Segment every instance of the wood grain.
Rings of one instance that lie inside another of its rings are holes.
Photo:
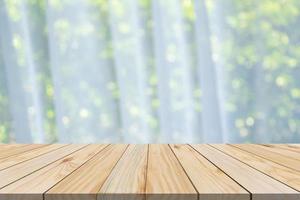
[[[292,146],[296,148],[300,149],[300,144],[293,143],[290,143],[286,145]]]
[[[286,147],[283,145],[264,144],[256,144],[257,146],[267,149],[276,153],[278,153],[285,156],[292,157],[298,160],[300,160],[300,155],[296,150],[295,152],[296,148],[292,149],[287,146]]]
[[[171,150],[168,145],[149,144],[149,151],[148,166],[146,188],[146,199],[157,200],[165,199],[170,200],[197,200],[197,193],[189,179],[175,156]]]
[[[53,151],[45,154],[41,156],[24,162],[13,166],[4,170],[0,171],[0,188],[2,188],[15,181],[26,176],[27,175],[38,170],[59,159],[72,153],[73,152],[78,150],[82,148],[87,145],[69,145]]]
[[[259,145],[249,144],[237,145],[219,144],[206,145],[172,144],[147,144],[143,145],[111,144],[103,145],[99,144],[86,144],[20,145],[16,144],[12,145],[0,144],[0,196],[0,200],[145,200],[253,200],[300,200],[300,174],[299,166],[300,156],[300,144],[280,144],[276,145],[270,144]]]
[[[46,145],[40,148],[37,148],[30,151],[26,151],[23,153],[22,153],[12,156],[6,158],[0,159],[0,170],[2,170],[9,167],[17,164],[31,159],[39,156],[51,151],[55,150],[64,146],[66,146],[67,145],[59,144],[53,144],[51,145]]]
[[[15,145],[7,146],[6,145],[1,147],[0,146],[1,151],[0,152],[0,159],[7,158],[7,157],[17,155],[17,154],[32,150],[38,148],[45,146],[46,145],[38,144],[34,144],[30,145],[26,144],[22,145],[14,144]]]
[[[43,194],[50,189],[56,184],[74,171],[83,164],[94,156],[103,149],[107,145],[97,145],[89,145],[67,156],[62,158],[47,166],[27,176],[20,180],[9,185],[1,190],[0,191],[0,199],[13,200],[43,200]]]
[[[94,200],[97,198],[97,194],[113,168],[116,164],[124,152],[128,145],[117,144],[115,145],[111,145],[102,150],[100,153],[95,156],[84,165],[78,169],[73,173],[64,179],[56,185],[45,194],[45,200]]]
[[[0,149],[1,151],[4,150],[11,149],[24,146],[28,146],[30,144],[5,144],[1,143],[0,145]]]
[[[172,149],[178,158],[183,167],[193,183],[200,195],[200,199],[213,200],[231,200],[235,199],[244,200],[250,200],[250,194],[243,188],[218,168],[201,155],[188,145],[170,145]]]
[[[299,199],[299,193],[293,189],[268,176],[249,166],[214,148],[208,145],[192,145],[196,150],[216,165],[228,175],[238,182],[238,183],[251,192],[253,200],[280,199],[290,200],[295,199]]]
[[[277,163],[278,164],[288,167],[292,168],[292,169],[300,171],[300,154],[298,153],[283,149],[279,149],[272,147],[268,147],[260,145],[252,144],[242,145],[236,144],[238,145],[233,145],[239,148],[249,152],[267,159]]]
[[[147,164],[148,145],[130,145],[127,149],[124,154],[115,167],[101,188],[97,198],[99,200],[134,200],[145,199],[146,176]]]
[[[237,148],[229,145],[224,145],[218,144],[220,145],[211,145],[214,147],[229,155],[250,166],[264,173],[273,178],[282,182],[299,191],[300,191],[300,172],[291,169],[273,162],[263,158]]]
[[[299,146],[286,144],[275,144],[277,145],[273,144],[264,144],[263,146],[269,147],[273,148],[282,149],[293,151],[299,153],[300,153],[300,149]]]

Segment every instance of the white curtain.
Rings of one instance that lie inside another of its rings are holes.
[[[184,143],[257,142],[300,142],[300,32],[296,27],[300,25],[300,4],[298,0],[226,1],[214,0],[22,0],[1,0],[0,5],[0,142],[41,143],[51,142],[98,143],[102,142],[119,143]]]

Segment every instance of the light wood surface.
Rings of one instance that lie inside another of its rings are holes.
[[[30,174],[22,179],[9,185],[1,190],[0,191],[0,196],[8,200],[43,200],[43,194],[48,190],[55,185],[65,177],[71,173],[90,159],[107,145],[89,145],[85,148],[74,152],[73,153],[54,162],[41,169],[35,173]],[[22,194],[27,194],[25,196]]]
[[[285,149],[297,152],[300,152],[299,146],[300,148],[300,146],[295,144],[278,144],[274,145],[272,144],[268,144],[263,146],[267,146],[277,148]]]
[[[208,145],[192,145],[198,152],[204,156],[209,160],[216,165],[228,175],[238,182],[242,186],[250,192],[251,192],[253,200],[277,199],[293,199],[298,198],[299,193],[295,190],[276,180],[245,164],[222,152]]]
[[[39,156],[51,151],[55,150],[64,146],[66,146],[67,145],[57,144],[54,144],[50,145],[45,145],[45,146],[41,148],[37,148],[30,151],[26,151],[23,153],[22,153],[12,156],[6,158],[0,159],[0,170],[2,170],[9,167],[17,164],[31,159]]]
[[[0,200],[145,200],[261,200],[300,200],[300,144],[280,144],[276,145],[268,144],[261,145],[251,144],[205,144],[201,145],[195,144],[146,144],[142,145],[132,144],[56,144],[48,145],[14,144],[10,145],[0,144]]]
[[[168,145],[151,144],[149,147],[148,168],[147,171],[146,194],[146,198],[149,199],[159,200],[162,199],[177,199],[175,200],[184,199],[197,199],[197,193],[195,189],[189,179],[176,157],[171,150]],[[173,193],[175,195],[169,195]]]
[[[34,172],[59,159],[85,146],[86,145],[69,145],[64,148],[61,148],[55,151],[45,154],[40,157],[37,157],[22,163],[18,164],[6,169],[0,171],[0,188],[2,188],[21,178],[22,178],[29,174]]]
[[[264,158],[293,169],[296,170],[300,171],[300,154],[294,151],[292,151],[284,149],[275,148],[274,146],[270,147],[264,146],[263,145],[251,144],[246,145],[242,144],[243,145],[233,145],[239,148]]]
[[[6,145],[0,148],[2,149],[0,152],[0,159],[7,158],[7,157],[17,155],[17,154],[32,150],[43,146],[44,145],[36,144],[30,145],[26,144],[26,145],[21,144],[19,145],[16,144],[9,146]]]
[[[98,200],[110,200],[129,199],[133,200],[134,199],[144,199],[145,190],[146,182],[147,161],[148,145],[130,145],[127,149],[124,154],[115,167],[111,172],[111,173],[101,188],[98,195]]]
[[[218,145],[211,145],[214,147],[233,157],[246,164],[266,174],[271,177],[284,183],[290,186],[299,191],[300,191],[300,172],[291,169],[282,165],[273,162],[263,158],[237,148],[229,145],[224,145],[220,144]]]
[[[123,154],[126,149],[128,145],[118,144],[107,146],[103,151],[102,151],[86,163],[73,173],[51,189],[45,194],[45,200],[72,200],[74,199],[79,200],[94,200],[97,198],[97,194],[112,170]]]
[[[210,199],[215,200],[223,200],[232,199],[236,198],[240,200],[247,200],[250,196],[248,192],[237,183],[229,177],[222,171],[201,155],[191,147],[187,145],[170,145],[175,154],[178,158],[186,172],[188,176],[189,176],[195,187],[200,194],[200,198]]]

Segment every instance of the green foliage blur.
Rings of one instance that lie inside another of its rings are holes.
[[[300,136],[300,0],[207,0],[207,7],[210,15],[217,9],[222,10],[220,20],[222,43],[216,45],[212,35],[212,47],[217,49],[222,58],[222,64],[224,75],[223,87],[226,91],[225,108],[227,119],[228,129],[235,142],[258,142],[266,132],[271,142],[300,142]],[[56,117],[53,102],[54,88],[48,62],[49,58],[49,51],[43,47],[48,45],[43,43],[35,47],[35,57],[42,65],[39,70],[39,82],[44,92],[44,125],[47,135],[47,142],[57,142]],[[51,6],[59,11],[63,11],[65,5],[70,4],[71,0],[24,0],[29,6],[32,31],[39,30],[36,39],[47,42],[48,30],[46,19],[46,7]],[[8,95],[7,82],[5,75],[3,52],[0,52],[0,142],[6,143],[15,141],[11,136],[13,128]],[[72,25],[67,19],[57,17],[54,27],[60,38],[60,50],[63,51],[72,34],[69,30]],[[195,17],[194,0],[180,0],[186,24],[185,30],[188,34],[192,34]],[[21,0],[6,0],[5,5],[11,21],[17,23],[22,17],[19,12]],[[17,61],[20,66],[24,66],[24,51],[23,38],[19,35],[13,35],[11,42],[17,53]],[[108,18],[109,0],[85,0],[90,4],[94,6],[96,11],[100,11],[103,18]],[[152,0],[137,0],[144,16],[151,15]],[[89,33],[95,30],[87,24],[78,26],[78,33],[83,37],[89,37]],[[113,11],[122,17],[124,4],[120,1],[112,1]],[[112,60],[112,45],[107,45],[99,55],[108,60]],[[196,88],[194,92],[195,97],[198,101],[194,109],[201,113],[201,88]],[[109,82],[108,87],[115,99],[119,98],[118,85],[113,82]],[[126,34],[130,32],[130,25],[121,21],[117,26],[120,32]],[[100,105],[103,97],[98,96],[94,91],[90,91],[89,98]],[[103,25],[99,37],[107,38],[111,37],[107,25]],[[154,72],[149,79],[150,90],[155,90],[157,76]],[[157,119],[147,119],[155,131],[159,129]],[[159,99],[154,98],[151,104],[154,109],[159,108]],[[150,28],[154,25],[150,17],[145,17]],[[72,98],[66,91],[65,97],[73,106]],[[126,43],[121,43],[119,49],[126,51]],[[89,114],[83,108],[80,113],[83,117]],[[138,108],[132,108],[133,115],[139,112]],[[99,13],[93,12],[91,18],[98,17]],[[154,60],[153,55],[149,54],[149,63]],[[110,117],[104,117],[104,121],[109,124]],[[190,41],[190,47],[194,49],[194,42]],[[72,69],[68,70],[64,73],[72,73]],[[68,119],[63,119],[67,123]]]

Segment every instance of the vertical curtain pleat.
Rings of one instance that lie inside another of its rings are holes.
[[[254,142],[299,141],[299,111],[300,87],[298,79],[299,73],[299,31],[296,27],[299,23],[300,4],[297,0],[277,1],[167,0],[26,0],[22,1],[4,0],[0,2],[0,142],[41,143],[45,142],[80,143],[106,142],[147,143],[183,143]]]

